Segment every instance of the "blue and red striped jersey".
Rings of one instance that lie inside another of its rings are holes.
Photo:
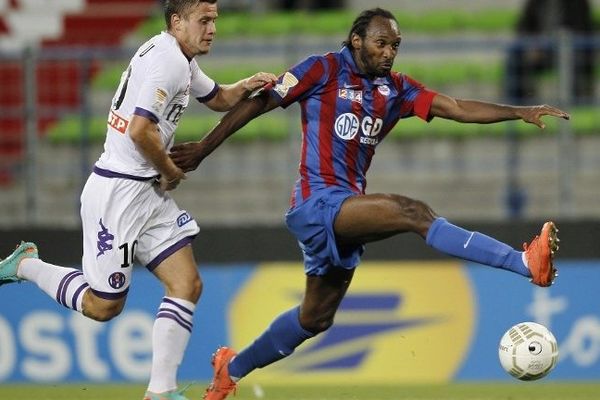
[[[371,79],[360,72],[348,48],[343,46],[342,51],[310,56],[296,65],[280,76],[278,81],[270,90],[270,94],[277,99],[284,108],[297,101],[301,106],[302,140],[299,176],[291,196],[291,205],[300,204],[314,192],[324,187],[339,186],[364,195],[366,187],[366,174],[377,146],[401,118],[417,116],[428,122],[431,118],[429,111],[436,92],[427,89],[419,82],[401,73],[393,72],[387,76]]]

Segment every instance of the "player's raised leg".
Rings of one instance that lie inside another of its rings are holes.
[[[553,283],[554,279],[558,274],[556,269],[553,264],[553,258],[555,253],[559,248],[558,230],[553,222],[545,222],[538,237],[537,234],[529,244],[525,243],[523,245],[525,252],[526,261],[531,274],[531,279],[534,284],[544,287],[549,286]]]
[[[372,194],[351,197],[345,201],[336,220],[335,231],[339,241],[349,243],[365,243],[383,239],[403,232],[414,232],[423,237],[428,245],[444,253],[467,260],[502,269],[508,270],[529,278],[537,285],[544,286],[550,285],[557,274],[553,264],[553,258],[558,246],[557,229],[553,222],[545,223],[539,236],[534,237],[531,243],[526,246],[525,252],[518,251],[503,242],[481,233],[464,229],[449,222],[444,218],[438,217],[428,205],[421,201],[394,194]]]
[[[4,259],[0,260],[0,286],[9,283],[22,281],[23,279],[18,276],[18,269],[21,262],[27,258],[38,258],[38,250],[36,244],[29,242],[21,242],[9,256]]]
[[[44,262],[39,257],[37,246],[32,243],[22,242],[12,254],[0,262],[0,285],[6,283],[24,281],[30,281],[38,285],[39,288],[60,304],[66,307],[77,311],[82,312],[82,304],[84,295],[89,286],[83,277],[83,273],[79,269],[61,267]]]
[[[557,275],[553,262],[554,255],[558,248],[557,228],[553,222],[546,222],[543,226],[539,236],[535,236],[529,244],[524,245],[524,252],[517,251],[508,245],[486,235],[476,232],[468,231],[449,223],[443,218],[437,218],[432,224],[426,238],[427,243],[433,247],[448,254],[467,260],[511,271],[531,279],[534,284],[541,286],[550,286]]]

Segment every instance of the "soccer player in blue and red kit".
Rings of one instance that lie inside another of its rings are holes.
[[[416,116],[426,121],[439,117],[466,123],[489,123],[519,119],[543,128],[542,115],[569,119],[568,113],[547,105],[519,107],[453,98],[428,89],[408,76],[391,71],[401,40],[396,20],[390,12],[378,8],[365,11],[358,16],[341,51],[309,57],[280,76],[277,82],[251,98],[238,103],[202,141],[177,145],[171,149],[171,159],[184,171],[192,170],[225,139],[254,118],[279,106],[286,107],[295,102],[300,103],[303,136],[299,173],[286,217],[287,226],[296,237],[303,252],[306,278],[305,294],[300,305],[279,315],[263,334],[239,354],[227,347],[220,347],[213,356],[214,378],[205,395],[206,400],[223,399],[236,388],[237,381],[255,369],[263,367],[290,355],[304,341],[326,330],[332,325],[336,311],[348,288],[366,243],[406,232],[418,233],[432,247],[453,256],[521,274],[540,286],[549,286],[556,275],[552,255],[558,248],[557,229],[552,222],[545,223],[540,234],[520,251],[483,234],[465,230],[436,215],[426,203],[396,194],[365,194],[366,174],[377,146],[401,118]]]

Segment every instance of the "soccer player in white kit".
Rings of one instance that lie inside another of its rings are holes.
[[[10,256],[0,262],[0,284],[24,280],[32,281],[59,303],[97,321],[109,321],[123,310],[131,279],[134,260],[145,266],[164,284],[166,292],[159,307],[153,329],[153,352],[151,374],[145,400],[186,399],[177,389],[176,374],[191,334],[194,310],[202,290],[202,284],[190,244],[200,228],[186,211],[180,209],[167,192],[176,188],[185,175],[169,158],[168,151],[174,142],[174,132],[191,96],[215,111],[227,111],[253,91],[277,80],[275,75],[261,72],[231,85],[219,85],[203,73],[193,57],[208,53],[215,35],[215,21],[218,17],[216,0],[167,0],[164,5],[167,30],[152,38],[138,49],[121,79],[109,112],[104,152],[96,163],[81,195],[81,214],[83,233],[83,271],[53,265],[39,260],[36,244],[23,242]]]

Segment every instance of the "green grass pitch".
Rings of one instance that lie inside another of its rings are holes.
[[[375,386],[362,385],[334,386],[271,386],[257,387],[241,384],[235,396],[231,396],[231,400],[445,400],[600,400],[600,382],[566,382],[562,383],[548,382],[513,383],[468,383],[441,385],[397,385]],[[24,385],[4,384],[0,385],[0,399],[39,400],[121,400],[142,399],[145,387],[143,384],[99,384],[75,383],[56,385]],[[185,395],[191,400],[202,399],[204,384],[193,384]]]

